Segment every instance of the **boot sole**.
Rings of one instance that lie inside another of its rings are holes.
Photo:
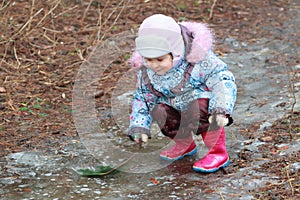
[[[179,160],[185,157],[186,156],[190,156],[195,154],[198,150],[197,146],[196,148],[192,150],[192,151],[185,154],[181,156],[175,158],[171,158],[166,156],[161,156],[160,154],[160,158],[167,161],[174,161]]]
[[[229,158],[228,158],[226,162],[220,166],[216,168],[211,169],[207,169],[196,167],[193,166],[193,170],[197,172],[208,173],[212,173],[218,171],[219,169],[227,167],[230,163]]]

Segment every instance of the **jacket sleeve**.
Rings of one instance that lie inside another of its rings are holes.
[[[152,122],[152,118],[150,112],[151,110],[154,106],[157,100],[157,96],[151,93],[147,86],[143,82],[141,70],[140,69],[138,73],[137,84],[137,88],[134,94],[134,96],[132,106],[132,111],[130,115],[130,120],[129,135],[131,135],[138,132],[147,134],[149,137],[151,136],[150,131],[150,127]]]
[[[210,91],[211,89],[211,98],[210,98],[208,111],[210,114],[213,113],[221,113],[227,115],[231,115],[233,111],[234,106],[236,99],[237,92],[237,88],[235,83],[235,79],[233,74],[225,68],[225,69],[222,70],[214,73],[207,79],[206,84]]]

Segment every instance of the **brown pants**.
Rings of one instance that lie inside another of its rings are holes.
[[[201,134],[207,131],[209,126],[208,117],[208,105],[209,99],[202,98],[194,101],[189,104],[188,110],[181,112],[177,110],[172,107],[165,104],[157,104],[154,108],[151,113],[153,120],[157,122],[163,134],[168,137],[172,138],[185,138],[189,136],[192,132],[197,135]]]

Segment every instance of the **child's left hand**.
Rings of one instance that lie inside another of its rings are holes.
[[[210,124],[215,123],[216,123],[218,127],[222,127],[226,126],[229,122],[229,119],[223,114],[216,114],[209,116],[208,120]]]
[[[137,143],[137,144],[141,144],[142,146],[146,146],[148,142],[148,136],[146,134],[142,133],[136,133],[134,134],[133,134],[129,136],[131,140]]]

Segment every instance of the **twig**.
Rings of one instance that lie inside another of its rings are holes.
[[[12,68],[14,68],[13,64],[11,64],[8,62],[4,60],[3,59],[3,63],[4,63]],[[4,68],[3,69],[0,65],[1,69],[2,69],[8,73],[11,74],[16,74],[13,72],[11,72]]]
[[[101,25],[102,21],[102,13],[100,7],[98,10],[99,15],[97,23],[98,28],[97,35],[97,40],[99,40],[101,32],[102,24]],[[104,6],[103,10],[106,8],[107,4],[108,0]]]
[[[102,28],[101,24],[102,18],[102,14],[100,9],[98,9],[98,11],[99,15],[97,24],[98,28],[97,35],[97,39],[99,39],[101,34],[101,26]]]
[[[116,23],[122,13],[123,9],[124,11],[125,6],[126,5],[122,6],[121,10],[120,11],[112,24],[109,28],[108,30],[111,30],[112,28]],[[120,5],[125,1],[121,1],[119,5]],[[129,4],[129,1],[128,2]]]
[[[100,39],[101,31],[103,26],[111,16],[111,15],[107,17],[107,19],[102,25],[102,13],[100,9],[100,8],[98,9],[99,15],[97,23],[98,28],[97,35],[97,41],[101,40]],[[107,1],[104,6],[103,10],[105,10],[108,4],[108,1]],[[110,13],[114,13],[115,10],[112,10],[114,11]]]
[[[291,188],[292,194],[293,197],[294,195],[294,188],[291,181],[289,174],[289,165],[290,167],[289,162],[285,168],[286,170],[287,179],[288,177],[288,182]]]
[[[210,10],[209,19],[212,19],[213,15],[213,11],[216,4],[217,0],[214,0]]]
[[[35,4],[35,0],[32,0],[32,3],[30,12],[30,16],[33,16],[33,13]],[[27,30],[30,30],[31,26],[31,21],[33,20],[30,20],[30,23],[28,25]]]
[[[78,7],[78,5],[76,5],[62,12],[57,15],[56,15],[52,18],[56,18],[62,15],[63,15],[68,12]]]
[[[295,93],[294,85],[293,80],[294,76],[293,74],[293,79],[290,74],[291,73],[289,69],[288,68],[284,62],[283,64],[282,58],[282,56],[280,60],[281,65],[285,66],[285,68],[288,78],[289,84],[289,88],[290,92],[292,95],[293,100],[291,108],[291,119],[289,121],[289,130],[290,138],[293,139],[294,137],[292,132],[292,128],[291,121],[293,120],[294,116],[294,109],[297,102],[297,99]]]
[[[9,44],[8,42],[5,46],[5,49],[4,54],[1,60],[0,65],[1,67],[2,65],[2,64],[5,60],[7,53],[7,51]],[[5,69],[5,71],[6,71],[6,70]]]
[[[291,110],[291,115],[293,119],[294,113],[294,109],[297,102],[296,95],[295,97],[295,92],[293,80],[294,76],[292,79],[290,76],[290,72],[287,70],[289,82],[290,88],[290,92],[292,93],[293,99]]]
[[[10,3],[11,2],[7,2],[4,6],[5,1],[3,1],[0,9],[0,12],[6,8]]]
[[[84,12],[80,22],[81,26],[82,25],[88,11],[93,1],[94,0],[90,0],[90,1],[87,7]]]
[[[53,43],[53,47],[54,46],[58,43],[57,42],[53,40],[49,37],[46,35],[46,30],[43,35],[43,37],[44,37],[49,41]]]
[[[61,0],[57,0],[56,5],[55,3],[54,7],[51,8],[44,16],[37,24],[35,27],[37,27],[43,22],[45,18],[55,10],[61,2]]]
[[[79,49],[77,49],[76,52],[80,60],[84,61],[85,60],[83,56],[82,51]]]
[[[219,187],[218,190],[220,196],[222,200],[224,200],[224,198],[220,189]]]
[[[9,106],[10,106],[13,111],[16,111],[18,109],[13,105],[13,101],[9,96],[9,98],[8,102],[7,102]]]
[[[21,64],[17,55],[16,49],[15,46],[15,42],[13,48],[15,57],[17,61],[18,65],[17,69],[19,69],[19,68]]]
[[[64,31],[59,31],[51,29],[44,27],[41,28],[44,29],[44,30],[56,33],[62,33]]]
[[[13,75],[15,73],[8,71],[4,66],[3,68],[0,64],[0,70],[4,71],[9,74]],[[7,64],[6,61],[5,63]]]

